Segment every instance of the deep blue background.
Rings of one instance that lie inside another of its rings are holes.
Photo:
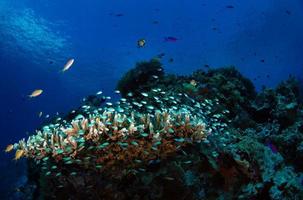
[[[113,1],[97,0],[82,1],[78,0],[54,0],[50,1],[24,0],[0,0],[0,106],[0,149],[4,149],[7,144],[15,142],[26,136],[26,132],[32,132],[47,119],[37,117],[39,112],[53,116],[56,112],[64,113],[81,104],[81,99],[87,95],[102,90],[110,96],[120,76],[134,65],[136,61],[146,60],[162,52],[166,54],[163,61],[166,72],[172,73],[187,74],[207,64],[213,67],[235,65],[246,76],[252,79],[258,89],[264,84],[271,87],[292,74],[302,79],[303,59],[303,2],[299,0],[228,0],[164,0],[117,0]],[[16,177],[20,177],[24,168],[21,162],[16,163],[11,160],[13,156],[0,153],[0,197],[15,188]],[[75,58],[75,63],[69,71],[63,74],[58,72],[70,57]],[[45,91],[41,97],[30,99],[26,96],[36,88],[41,88]],[[136,41],[141,38],[147,39],[146,48],[136,48]],[[177,42],[163,42],[166,35],[178,38]],[[168,62],[168,58],[174,58],[173,64]],[[235,8],[225,8],[232,4]]]

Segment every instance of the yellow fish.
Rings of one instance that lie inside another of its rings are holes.
[[[74,59],[69,59],[64,66],[64,69],[63,67],[62,72],[64,72],[68,70],[73,64],[74,63]]]
[[[25,153],[24,150],[17,150],[15,154],[15,156],[14,160],[17,160],[21,158],[24,154]]]
[[[14,146],[15,145],[10,144],[6,147],[5,152],[7,153],[13,150]]]
[[[141,39],[137,41],[137,46],[140,48],[144,47],[146,43],[146,40],[145,39]]]
[[[40,95],[44,92],[42,91],[44,90],[38,89],[34,91],[29,95],[30,98],[39,96]]]

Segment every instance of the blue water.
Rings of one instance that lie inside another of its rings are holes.
[[[1,104],[0,118],[1,136],[0,149],[4,149],[6,145],[27,136],[27,132],[32,132],[48,119],[37,117],[40,111],[53,117],[58,111],[60,115],[80,105],[83,97],[101,90],[107,95],[111,95],[119,78],[138,61],[147,60],[161,53],[165,53],[164,64],[165,71],[169,73],[188,74],[206,64],[215,67],[234,65],[246,76],[253,81],[258,90],[264,85],[273,87],[290,75],[303,79],[303,2],[299,0],[227,0],[165,0],[147,0],[143,1],[129,0],[117,0],[113,1],[95,0],[86,1],[70,0],[37,1],[33,0],[0,0],[0,78]],[[11,156],[0,153],[0,197],[8,198],[25,170],[24,163],[11,161]],[[75,58],[75,63],[67,73],[58,73],[69,58]],[[36,99],[30,99],[26,96],[36,88],[43,88],[44,94]],[[146,41],[145,48],[137,48],[136,41],[143,37]],[[166,36],[177,37],[177,42],[164,42]],[[174,63],[168,62],[169,58],[174,58]],[[235,8],[226,8],[230,4]]]

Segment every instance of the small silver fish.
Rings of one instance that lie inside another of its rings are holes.
[[[69,59],[64,66],[64,69],[63,67],[62,72],[64,72],[68,70],[73,64],[74,63],[74,59]]]
[[[147,109],[153,110],[155,108],[153,106],[149,105],[148,107],[147,105]]]
[[[148,94],[146,93],[140,93],[143,95],[141,96],[148,97]]]
[[[123,102],[124,102],[128,101],[124,98],[121,98],[122,103]]]
[[[165,176],[167,177],[162,177],[166,180],[172,181],[175,180],[173,177],[171,177]]]
[[[114,105],[110,102],[107,102],[106,105],[110,106]]]
[[[38,115],[40,119],[42,117],[43,113],[41,110]]]

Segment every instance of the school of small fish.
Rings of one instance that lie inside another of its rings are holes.
[[[100,107],[96,108],[89,105],[83,105],[81,108],[83,115],[79,114],[70,121],[57,117],[54,122],[44,126],[34,135],[29,136],[27,140],[23,139],[17,143],[8,145],[4,152],[10,152],[15,149],[15,156],[14,160],[18,160],[23,157],[34,159],[37,164],[42,164],[42,168],[46,176],[60,177],[65,166],[77,165],[77,168],[70,172],[69,176],[76,176],[81,168],[89,166],[97,170],[103,170],[123,160],[126,166],[131,159],[138,167],[131,170],[134,173],[145,170],[142,164],[147,163],[160,161],[161,156],[156,160],[151,160],[157,155],[162,155],[164,157],[172,150],[162,151],[167,148],[166,143],[169,142],[174,148],[178,149],[187,143],[198,142],[208,142],[207,137],[211,134],[223,134],[227,125],[219,120],[225,115],[212,113],[212,106],[219,103],[217,99],[213,101],[206,99],[202,102],[198,102],[183,93],[174,93],[166,92],[159,88],[155,88],[150,91],[142,92],[139,102],[136,100],[132,93],[127,94],[128,99],[122,98],[116,103],[106,102],[104,107]],[[112,162],[102,161],[104,157],[110,155],[112,147],[116,149],[117,158],[113,158]],[[134,147],[143,154],[135,154],[127,159],[124,159],[124,154]],[[181,126],[184,130],[183,135],[188,131],[186,138],[178,133]],[[171,177],[167,176],[163,178],[171,182],[175,179]],[[112,98],[103,96],[108,101]],[[101,90],[95,94],[102,95]],[[119,90],[114,93],[120,94]],[[190,163],[190,161],[186,161],[183,163]],[[169,150],[173,147],[169,145]]]

